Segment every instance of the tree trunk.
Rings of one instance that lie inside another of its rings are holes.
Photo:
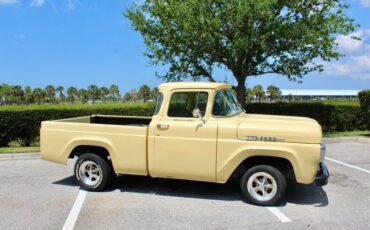
[[[238,81],[238,84],[235,89],[237,94],[237,99],[239,103],[242,107],[244,109],[246,108],[246,104],[245,93],[246,89],[245,84],[245,79],[244,79],[240,81]]]

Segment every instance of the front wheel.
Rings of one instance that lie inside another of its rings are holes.
[[[279,170],[274,167],[267,165],[257,165],[247,170],[242,177],[241,182],[241,189],[243,196],[247,198],[251,202],[258,205],[265,205],[267,206],[277,204],[284,196],[286,188],[286,180],[283,174]]]
[[[112,175],[112,170],[107,161],[97,155],[91,153],[87,153],[80,156],[77,160],[75,164],[74,171],[75,177],[80,185],[87,190],[92,191],[99,191],[106,187],[109,183],[111,179]]]

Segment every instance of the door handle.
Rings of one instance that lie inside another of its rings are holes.
[[[169,124],[157,124],[157,128],[160,129],[168,129],[169,128]]]

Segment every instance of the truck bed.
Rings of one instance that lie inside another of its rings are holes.
[[[40,139],[41,145],[41,155],[43,159],[59,163],[66,164],[71,152],[75,149],[82,146],[95,146],[105,148],[110,154],[116,173],[121,173],[143,175],[147,175],[147,151],[148,127],[152,119],[151,117],[93,115],[94,116],[90,116],[64,119],[52,121],[46,121],[42,122]]]

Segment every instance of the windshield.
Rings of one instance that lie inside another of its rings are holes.
[[[226,89],[228,90],[222,90],[217,92],[215,96],[212,114],[216,116],[233,116],[242,112],[243,111],[236,99],[233,93],[230,89]]]

